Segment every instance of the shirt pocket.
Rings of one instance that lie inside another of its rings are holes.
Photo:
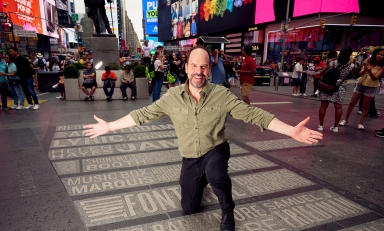
[[[214,105],[212,106],[207,106],[202,108],[200,114],[200,120],[203,127],[215,127],[219,122],[221,118],[221,106],[219,105]]]
[[[183,130],[184,130],[188,129],[188,109],[186,108],[181,108],[173,106],[171,119],[175,126],[175,128],[180,128]]]

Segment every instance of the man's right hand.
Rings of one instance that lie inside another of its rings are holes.
[[[88,129],[84,131],[84,135],[86,136],[90,136],[90,138],[93,138],[106,134],[111,131],[109,127],[107,122],[99,118],[95,115],[94,114],[94,119],[99,123],[95,124],[92,124],[83,126],[83,128]]]

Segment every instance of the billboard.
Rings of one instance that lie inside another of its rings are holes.
[[[105,5],[106,13],[111,29],[116,36],[119,37],[118,24],[118,17],[117,6],[115,2],[113,2],[113,3]],[[104,23],[103,24],[104,26]]]
[[[143,7],[143,11],[145,23],[145,34],[151,35],[155,35],[155,37],[158,33],[158,5],[157,0],[144,0],[142,1]]]
[[[159,41],[166,41],[194,37],[199,35],[212,33],[225,30],[253,25],[255,4],[256,0],[226,1],[196,0],[159,0]]]
[[[37,33],[46,35],[51,37],[58,38],[57,27],[57,18],[56,11],[55,0],[31,0],[27,1],[13,0],[9,0],[9,3],[5,9],[4,7],[4,11],[8,13],[11,17],[13,24],[20,26],[22,26],[24,30],[33,30]]]
[[[310,3],[306,0],[291,0],[290,3],[289,18],[302,16],[320,13],[350,13],[354,12],[369,15],[382,15],[381,7],[370,7],[376,5],[377,5],[377,0],[338,0],[336,4],[334,0],[311,0]],[[256,0],[255,17],[254,23],[257,24],[269,22],[280,21],[285,20],[286,16],[286,8],[288,0]]]
[[[294,10],[293,13],[293,17],[296,17],[311,14],[322,12],[325,13],[344,13],[353,12],[358,13],[360,12],[358,0],[338,0],[336,5],[334,0],[312,0],[311,3],[311,7],[308,7],[308,1],[300,0],[295,0]]]

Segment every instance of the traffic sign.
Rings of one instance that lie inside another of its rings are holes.
[[[73,14],[71,15],[72,17],[72,21],[78,21],[79,20],[78,15],[79,14]]]

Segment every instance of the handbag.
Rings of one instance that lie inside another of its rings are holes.
[[[169,84],[172,84],[176,82],[176,79],[174,75],[169,72],[171,71],[168,71],[167,76],[167,80]]]
[[[11,78],[13,77],[8,77],[8,81],[9,85],[14,86],[19,86],[20,84],[20,78],[18,77],[14,78],[16,77]]]
[[[104,87],[110,88],[111,87],[114,85],[114,81],[110,79],[108,79],[104,81]]]
[[[337,89],[339,88],[333,85],[330,85],[325,83],[320,80],[318,83],[318,89],[319,91],[329,95],[332,95],[335,91],[339,90]]]

